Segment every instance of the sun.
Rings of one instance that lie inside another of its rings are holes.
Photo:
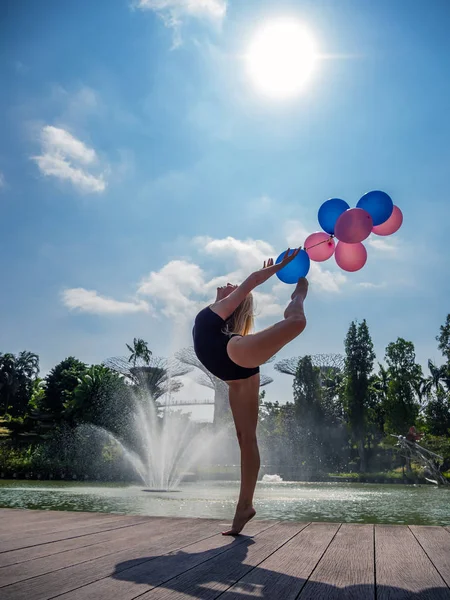
[[[314,70],[317,58],[316,46],[313,38],[306,28],[296,20],[286,18],[272,21],[264,25],[255,35],[250,44],[246,57],[247,67],[250,78],[257,89],[266,96],[278,99],[287,99],[295,96],[304,89]]]

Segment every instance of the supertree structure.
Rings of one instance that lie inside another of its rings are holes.
[[[345,356],[338,354],[317,354],[311,356],[312,365],[317,367],[322,371],[331,370],[337,373],[341,373],[343,371],[345,363]],[[274,368],[281,373],[295,376],[299,360],[303,357],[297,356],[281,360],[274,365]]]
[[[151,396],[155,401],[166,394],[176,393],[184,385],[177,378],[181,377],[192,371],[192,367],[187,364],[182,364],[178,361],[174,359],[168,359],[151,355],[145,360],[139,357],[132,361],[124,357],[119,356],[106,359],[103,364],[112,370],[120,374],[131,384],[142,388],[149,392]]]

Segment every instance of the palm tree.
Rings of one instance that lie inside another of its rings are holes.
[[[39,359],[36,354],[26,351],[22,351],[16,357],[13,353],[0,354],[0,407],[6,415],[10,409],[19,417],[26,411],[26,407],[31,395],[32,384],[39,372]]]
[[[140,338],[134,338],[133,342],[133,346],[126,344],[127,347],[131,354],[127,362],[133,362],[133,367],[135,367],[138,359],[142,359],[147,366],[150,362],[150,358],[153,353],[149,350],[147,342]]]
[[[447,365],[437,366],[429,359],[428,364],[430,372],[430,376],[423,381],[423,386],[422,391],[425,396],[428,397],[432,395],[433,391],[435,391],[437,397],[443,397],[446,392],[446,387],[449,392],[449,376],[447,368]]]
[[[35,379],[39,373],[39,359],[38,355],[28,351],[23,351],[18,354],[17,360],[17,364],[20,371],[26,376],[31,379]]]

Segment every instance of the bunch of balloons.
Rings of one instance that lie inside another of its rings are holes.
[[[285,283],[292,284],[297,283],[298,279],[307,275],[310,267],[310,260],[321,262],[326,261],[334,255],[336,262],[341,269],[350,272],[358,271],[364,266],[367,260],[367,250],[362,243],[372,233],[381,236],[386,236],[395,233],[401,227],[403,220],[402,212],[393,202],[389,195],[382,191],[371,191],[362,196],[358,202],[356,208],[352,208],[343,200],[336,198],[330,199],[323,203],[318,212],[318,221],[323,231],[313,233],[305,240],[304,247],[298,254],[294,260],[277,273],[278,278]],[[280,263],[287,251],[283,251],[277,259],[276,263]]]

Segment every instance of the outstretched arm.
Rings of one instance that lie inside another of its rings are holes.
[[[290,249],[288,249],[282,261],[278,264],[274,264],[273,259],[269,259],[264,265],[262,269],[254,272],[240,285],[230,294],[226,297],[217,301],[211,305],[211,309],[223,319],[226,320],[236,309],[251,291],[266,281],[293,260],[302,248],[298,248],[289,256]]]

